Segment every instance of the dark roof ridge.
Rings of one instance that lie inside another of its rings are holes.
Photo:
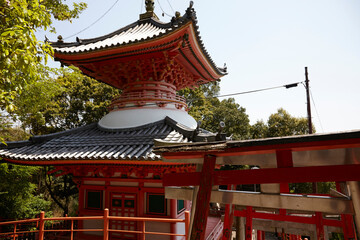
[[[59,132],[49,134],[41,135],[36,135],[32,136],[27,140],[17,141],[7,142],[4,144],[0,144],[0,149],[5,148],[11,149],[12,148],[24,146],[35,143],[41,143],[47,140],[53,139],[53,138],[61,136],[65,136],[74,133],[93,128],[95,127],[97,123],[92,123],[87,125]]]
[[[195,130],[192,129],[182,124],[177,122],[171,118],[167,116],[166,115],[165,119],[164,119],[167,124],[177,131],[182,134],[186,137],[188,138],[192,138]]]
[[[33,143],[40,143],[46,140],[49,140],[56,137],[69,135],[70,134],[79,132],[85,130],[90,129],[95,127],[97,123],[95,123],[97,122],[93,123],[75,128],[59,132],[43,135],[38,135],[30,137],[29,141],[30,141]]]
[[[266,138],[258,139],[242,140],[228,141],[227,143],[229,147],[234,147],[252,145],[256,143],[260,145],[279,144],[287,144],[304,142],[327,141],[340,140],[360,138],[360,130],[348,130],[350,131],[345,131],[326,133],[320,133],[310,134],[298,135],[286,136]]]

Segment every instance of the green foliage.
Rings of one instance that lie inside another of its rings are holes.
[[[12,219],[33,218],[41,211],[49,212],[50,208],[51,202],[45,200],[42,194],[36,195],[36,185],[32,183],[34,175],[38,174],[40,170],[38,167],[34,167],[20,166],[3,163],[0,166],[0,216],[4,219]]]
[[[234,98],[225,99],[221,101],[215,96],[219,94],[220,89],[218,82],[213,82],[202,85],[198,88],[194,89],[185,89],[178,92],[188,100],[189,114],[194,117],[196,121],[201,121],[201,127],[212,132],[217,132],[219,129],[219,124],[222,120],[225,124],[223,132],[233,135],[233,139],[247,139],[249,136],[250,125],[248,116],[245,109],[235,102]]]
[[[45,78],[35,84],[29,85],[25,87],[25,91],[18,96],[15,101],[18,107],[14,112],[22,123],[24,128],[30,128],[34,134],[43,134],[56,132],[81,126],[98,121],[103,116],[107,113],[107,108],[114,96],[118,94],[118,90],[90,78],[82,74],[79,69],[72,67],[71,68],[53,69],[46,69]]]
[[[307,118],[301,117],[297,118],[292,116],[284,109],[280,108],[278,112],[270,115],[266,124],[262,121],[258,121],[253,125],[251,127],[250,134],[253,139],[259,138],[276,137],[298,135],[303,135],[309,133],[308,127],[308,123]],[[313,132],[315,132],[315,128],[313,128]]]
[[[308,194],[313,193],[313,187],[312,183],[290,183],[289,186],[291,192],[294,193],[301,193]],[[328,194],[330,193],[330,189],[336,189],[336,185],[335,182],[318,182],[317,185],[317,193],[324,194]]]
[[[56,30],[51,26],[53,17],[58,20],[69,20],[78,17],[79,13],[86,8],[86,4],[82,3],[78,4],[74,4],[72,10],[61,0],[52,1],[50,0],[0,0],[0,108],[11,112],[15,108],[13,101],[16,95],[27,85],[34,82],[42,77],[40,69],[43,61],[45,64],[48,58],[53,52],[51,46],[46,42],[37,40],[35,32],[40,29],[45,30],[49,29],[53,32]]]
[[[75,215],[75,210],[70,208],[74,206],[73,202],[77,199],[78,195],[78,189],[76,185],[73,181],[71,175],[64,175],[59,177],[55,177],[47,173],[50,167],[45,167],[43,172],[44,174],[44,181],[48,191],[52,199],[63,212],[64,217],[66,214]]]
[[[214,132],[217,132],[219,129],[219,124],[221,121],[225,123],[225,128],[224,126],[223,132],[227,133],[232,135],[232,139],[236,140],[243,139],[248,139],[249,135],[250,126],[249,122],[249,118],[247,114],[245,108],[234,102],[236,101],[232,98],[225,99],[221,101],[215,97],[210,100],[212,108],[212,114],[207,115],[203,117],[202,127],[207,130]]]
[[[11,116],[7,115],[0,114],[0,139],[1,139],[6,142],[7,141],[16,141],[25,140],[29,138],[30,134],[29,134],[22,129],[18,127],[13,127],[13,123],[10,119],[10,117]]]

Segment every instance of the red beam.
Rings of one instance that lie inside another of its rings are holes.
[[[309,224],[316,224],[316,219],[314,216],[310,217],[299,216],[285,215],[267,213],[257,212],[253,212],[252,215],[253,218],[258,219],[271,220],[278,221],[282,221],[298,223]],[[323,219],[323,225],[337,227],[342,227],[342,221],[338,220],[330,219]],[[234,212],[234,216],[241,217],[246,217],[246,210],[238,211],[240,210],[235,210]],[[350,216],[351,218],[351,215],[347,215]]]
[[[350,165],[343,165],[323,166],[305,167],[283,168],[255,169],[247,170],[237,170],[215,171],[214,174],[214,185],[246,184],[280,183],[283,182],[293,183],[310,182],[328,182],[333,181],[337,182],[346,181],[360,181],[360,164],[354,164]],[[182,173],[164,174],[163,183],[164,186],[195,186],[200,184],[201,175],[198,171],[194,173]]]

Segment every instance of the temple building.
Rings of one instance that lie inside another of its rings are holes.
[[[179,173],[194,172],[197,165],[190,163],[175,163],[163,162],[161,156],[153,152],[154,145],[165,145],[169,143],[210,142],[223,137],[199,128],[197,122],[188,114],[185,100],[175,92],[188,87],[193,88],[205,83],[218,80],[226,74],[226,68],[217,67],[206,50],[200,36],[197,25],[196,14],[191,3],[182,17],[178,12],[168,23],[160,22],[154,11],[154,1],[146,1],[146,13],[140,15],[139,20],[112,33],[91,39],[82,39],[76,38],[76,42],[65,43],[60,35],[58,41],[50,43],[54,49],[55,60],[66,66],[72,65],[77,67],[88,76],[122,90],[121,94],[113,100],[109,108],[110,112],[97,123],[53,134],[31,137],[28,141],[12,142],[0,149],[0,157],[9,163],[38,166],[53,166],[51,173],[64,174],[71,174],[79,189],[79,216],[91,216],[103,214],[103,209],[108,208],[112,216],[133,216],[184,218],[184,211],[190,209],[192,202],[184,200],[165,199],[162,179],[163,173]],[[184,234],[184,225],[176,224],[161,225],[153,224],[150,230]],[[111,221],[111,229],[137,230],[136,222]],[[137,239],[138,235],[129,233],[112,233],[111,239]],[[149,235],[145,239],[170,239],[166,236],[162,237]],[[92,228],[89,222],[83,220],[81,228]],[[97,233],[88,233],[87,239],[97,239]],[[217,229],[223,226],[217,223]]]

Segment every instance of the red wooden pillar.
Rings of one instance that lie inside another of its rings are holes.
[[[262,235],[262,231],[261,230],[257,230],[257,240],[264,240]]]
[[[225,209],[224,225],[223,234],[222,240],[231,240],[232,234],[232,228],[234,216],[234,205],[232,204],[226,204]],[[233,189],[237,186],[235,185],[228,185],[227,189],[230,190],[235,190]]]
[[[323,216],[321,212],[316,212],[315,215],[316,223],[316,227],[317,239],[320,240],[325,240],[324,226],[323,221]]]
[[[286,168],[293,167],[292,152],[291,150],[278,150],[280,151],[276,151],[277,165],[278,168]],[[289,193],[289,187],[288,183],[280,183],[280,192],[283,193]]]
[[[353,239],[357,239],[356,233],[354,227],[354,221],[352,215],[348,214],[342,214],[341,216],[343,228],[344,238],[346,240]]]
[[[204,155],[204,161],[201,174],[201,178],[198,192],[196,202],[196,208],[192,230],[190,240],[201,240],[205,239],[205,234],[208,215],[209,211],[210,197],[214,179],[213,178],[213,174],[215,167],[216,157],[211,155]]]
[[[252,207],[250,206],[249,205],[246,209],[246,217],[245,234],[245,240],[252,240],[252,229],[253,231],[252,226]]]

